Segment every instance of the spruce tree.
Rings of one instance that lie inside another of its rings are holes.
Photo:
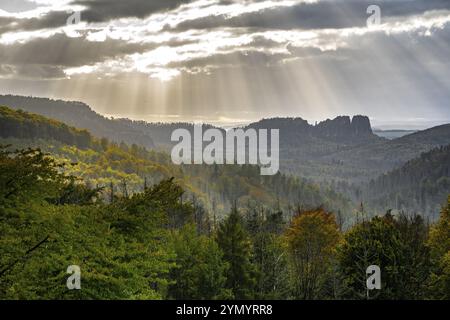
[[[255,268],[251,262],[252,252],[252,245],[249,237],[244,228],[242,219],[239,214],[236,208],[233,208],[232,212],[226,220],[220,225],[217,236],[218,243],[224,254],[224,259],[229,265],[229,269],[227,273],[227,288],[231,289],[235,299],[250,299],[254,297],[254,290],[256,282],[255,273]]]

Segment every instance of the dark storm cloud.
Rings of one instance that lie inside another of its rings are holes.
[[[176,8],[182,4],[190,3],[193,0],[75,0],[70,3],[73,5],[81,5],[87,8],[81,12],[82,20],[90,23],[97,22],[106,22],[114,19],[130,17],[144,18],[154,13],[170,10]],[[37,18],[26,18],[22,19],[12,18],[0,18],[0,34],[7,32],[22,31],[29,31],[61,27],[65,26],[68,18],[71,14],[70,12],[60,11],[51,11]],[[22,7],[15,7],[11,4],[6,7],[20,9]],[[2,4],[6,5],[8,1],[4,3],[0,2],[0,10]]]
[[[441,83],[438,79],[447,79],[446,75],[450,70],[450,48],[444,44],[450,43],[450,24],[446,24],[442,29],[435,29],[430,37],[416,33],[394,33],[388,36],[383,31],[370,33],[360,37],[350,37],[346,39],[346,45],[332,50],[325,50],[312,46],[296,46],[290,43],[285,45],[286,52],[271,53],[270,50],[283,48],[283,44],[258,36],[249,44],[239,47],[239,51],[221,52],[212,55],[180,62],[171,63],[166,67],[175,68],[194,73],[204,71],[212,72],[237,68],[252,68],[270,73],[281,68],[291,68],[297,70],[302,70],[295,67],[297,63],[310,63],[316,66],[320,66],[329,72],[347,76],[348,83],[368,83],[370,78],[380,80],[381,74],[389,75],[383,82],[389,83],[388,79],[395,79],[395,76],[404,75],[408,79],[422,79],[423,87],[424,92],[435,92],[437,88],[445,91],[448,84]]]
[[[121,40],[107,39],[104,41],[90,41],[83,37],[72,38],[60,33],[47,38],[36,38],[30,41],[23,43],[18,42],[11,44],[0,44],[0,65],[1,69],[0,73],[2,76],[13,75],[38,78],[40,74],[44,78],[58,78],[64,76],[63,70],[67,68],[91,65],[110,59],[118,59],[129,54],[140,53],[155,49],[159,46],[174,47],[192,43],[190,41],[184,40],[171,39],[160,44],[154,43],[131,43]]]
[[[68,18],[72,14],[62,11],[54,11],[43,15],[37,18],[27,18],[21,19],[10,17],[0,17],[0,35],[7,32],[30,31],[46,29],[51,29],[60,27],[65,26]]]
[[[422,13],[432,10],[450,9],[450,0],[323,0],[316,3],[302,3],[288,7],[278,7],[270,8],[256,12],[246,13],[229,18],[224,15],[203,17],[182,22],[174,28],[178,30],[197,29],[211,29],[221,27],[239,27],[288,30],[293,29],[345,28],[365,25],[367,18],[366,8],[370,5],[377,5],[381,7],[383,17],[399,17]],[[168,11],[176,8],[183,4],[194,2],[194,0],[72,0],[71,5],[81,5],[87,7],[82,12],[82,20],[88,22],[103,22],[126,17],[144,18],[154,13]],[[0,17],[0,34],[7,32],[37,30],[61,27],[65,25],[70,13],[62,11],[52,11],[37,18],[21,19]],[[236,3],[240,1],[221,0],[218,4],[225,5]],[[255,0],[246,2],[264,2]],[[3,1],[5,6],[8,2]],[[12,4],[7,6],[13,8]]]
[[[341,28],[358,27],[365,26],[368,16],[366,11],[369,5],[379,5],[381,9],[383,17],[401,17],[419,14],[432,10],[450,9],[450,0],[386,0],[382,1],[370,0],[325,0],[315,3],[302,3],[289,7],[282,7],[270,8],[256,12],[247,13],[229,18],[225,15],[213,16],[184,21],[174,28],[178,30],[197,29],[211,29],[221,27],[237,27],[269,29],[281,29],[285,30],[294,29],[306,29]]]
[[[44,65],[0,65],[0,78],[9,78],[37,80],[48,79],[62,79],[66,77],[65,73],[61,67]]]
[[[76,0],[71,3],[73,4],[82,5],[88,8],[82,12],[84,19],[89,22],[103,22],[118,18],[134,17],[139,18],[144,18],[154,13],[167,11],[176,8],[181,5],[191,2],[193,0]]]
[[[119,40],[108,39],[102,42],[95,42],[89,41],[83,38],[70,38],[63,34],[57,34],[51,37],[43,39],[37,38],[25,43],[16,43],[8,45],[0,45],[0,61],[4,64],[9,64],[13,65],[26,64],[54,65],[71,67],[91,64],[98,62],[132,53],[141,52],[154,48],[154,45],[145,45],[129,43]]]
[[[223,16],[213,16],[187,21],[178,25],[176,29],[210,29],[218,27],[244,27],[232,31],[235,36],[249,32],[246,28],[287,30],[294,29],[341,28],[365,25],[367,17],[366,10],[371,3],[381,6],[383,17],[407,16],[433,10],[450,9],[450,0],[385,0],[381,1],[367,0],[324,0],[316,3],[304,3],[289,7],[281,7],[244,14],[231,18]],[[135,53],[143,53],[161,46],[176,46],[184,44],[173,40],[162,44],[141,44],[109,39],[102,42],[87,41],[84,37],[70,38],[63,34],[57,34],[48,38],[33,39],[27,42],[18,42],[8,45],[0,45],[1,74],[23,74],[28,76],[59,77],[65,68],[85,66]],[[344,48],[333,51],[320,50],[317,46],[296,47],[289,43],[282,43],[260,36],[255,36],[252,42],[224,48],[208,56],[171,63],[166,67],[182,69],[187,71],[249,66],[272,66],[286,59],[308,59],[362,61],[358,54],[361,44],[354,41]],[[82,19],[90,21],[104,21],[124,17],[134,17],[143,18],[153,13],[169,10],[192,1],[184,0],[166,0],[156,1],[134,0],[75,0],[71,3],[88,7],[82,14]],[[39,18],[25,19],[17,19],[13,17],[0,17],[0,32],[54,28],[65,25],[69,13],[56,11],[47,13]],[[389,37],[381,33],[376,36],[364,36],[365,47],[372,43],[377,46],[384,45],[384,41],[390,43]],[[224,5],[242,2],[222,0],[219,4]],[[87,34],[90,29],[84,29],[83,34]],[[403,43],[408,43],[409,39],[402,39]],[[440,41],[446,41],[441,34]],[[283,45],[286,50],[280,54]],[[431,47],[436,46],[435,42],[430,44]],[[334,38],[325,41],[333,42]]]
[[[117,58],[129,54],[143,52],[155,48],[153,44],[150,45],[132,44],[123,41],[108,39],[102,42],[92,42],[82,38],[70,38],[63,34],[57,34],[51,37],[42,39],[35,39],[25,43],[16,43],[8,45],[0,45],[0,58],[2,70],[0,72],[3,77],[15,76],[21,78],[61,78],[65,77],[63,70],[69,67],[75,67],[94,64],[109,59]]]
[[[13,30],[11,26],[11,25],[16,19],[9,17],[0,17],[0,35],[6,32],[11,31]]]

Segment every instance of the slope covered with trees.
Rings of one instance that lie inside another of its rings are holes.
[[[326,207],[337,206],[344,214],[350,211],[349,203],[345,198],[329,189],[323,188],[303,179],[279,174],[272,176],[261,176],[258,166],[246,165],[242,166],[234,165],[213,165],[177,166],[172,164],[170,158],[166,153],[148,150],[135,144],[130,146],[124,143],[119,144],[111,142],[104,138],[100,140],[92,137],[85,131],[81,131],[57,121],[21,111],[15,111],[5,107],[0,110],[0,120],[4,139],[0,139],[0,144],[10,144],[12,149],[34,147],[49,153],[61,163],[65,163],[64,171],[84,180],[91,185],[103,188],[102,197],[109,199],[115,194],[130,194],[143,191],[146,186],[150,186],[164,179],[174,177],[187,191],[186,197],[196,202],[207,213],[215,212],[218,219],[231,208],[234,202],[241,208],[256,202],[271,208],[278,207],[286,209],[300,206],[310,208],[322,205]],[[80,131],[86,136],[81,145],[77,138]]]
[[[87,105],[81,102],[55,100],[44,98],[28,97],[8,95],[0,95],[0,106],[2,105],[17,110],[19,109],[60,121],[68,125],[87,130],[98,138],[106,138],[117,143],[124,142],[128,144],[136,144],[147,148],[151,148],[155,147],[152,138],[146,133],[134,127],[132,121],[120,121],[107,118],[95,112]]]
[[[17,151],[12,153],[2,149],[0,155],[0,299],[237,299],[241,298],[278,299],[449,299],[449,221],[450,197],[442,211],[439,222],[429,228],[421,217],[401,215],[396,218],[390,214],[366,220],[362,211],[357,224],[345,232],[341,231],[332,213],[319,208],[307,211],[299,209],[292,218],[282,211],[262,210],[258,207],[236,210],[217,225],[197,223],[195,203],[181,200],[184,190],[171,179],[166,179],[134,195],[118,195],[111,201],[104,201],[97,190],[90,188],[81,181],[74,184],[74,179],[61,173],[59,164],[38,150]],[[364,285],[366,265],[381,266],[382,289],[368,292]],[[68,266],[79,266],[81,273],[81,290],[69,290],[66,286]]]
[[[436,214],[450,192],[450,144],[422,154],[421,156],[408,162],[400,168],[383,175],[376,179],[371,181],[365,188],[362,198],[365,201],[373,208],[380,210],[387,208],[412,212],[421,213],[433,220],[438,219]]]
[[[0,137],[6,138],[13,137],[24,139],[50,139],[62,142],[63,143],[76,146],[80,148],[86,148],[93,145],[93,140],[90,134],[86,131],[67,126],[66,124],[53,120],[44,117],[39,115],[27,113],[22,111],[14,111],[6,107],[0,106]]]
[[[450,231],[449,224],[450,196],[444,204],[442,198],[448,195],[449,147],[439,148],[372,182],[369,190],[358,195],[372,196],[370,204],[379,215],[371,218],[364,204],[352,214],[351,204],[334,190],[318,186],[307,180],[283,175],[261,176],[258,166],[174,166],[166,153],[147,150],[143,147],[94,138],[87,132],[44,117],[2,107],[0,111],[0,144],[9,145],[0,148],[0,299],[450,299]],[[399,209],[408,209],[409,198],[415,199],[423,193],[425,201],[416,210],[436,217],[437,223],[410,210],[383,213],[391,204],[390,194],[395,194]],[[381,290],[367,291],[366,268],[372,265],[381,266]],[[80,266],[82,290],[67,290],[68,266]]]
[[[343,148],[320,159],[320,162],[331,164],[338,173],[335,176],[336,180],[344,180],[355,183],[364,183],[394,169],[398,168],[405,164],[406,162],[418,157],[423,153],[442,146],[450,145],[450,124],[448,124],[421,131],[392,140],[384,140],[371,144],[364,144],[349,148]]]
[[[282,172],[310,179],[319,183],[330,181],[354,183],[364,183],[400,166],[423,153],[440,146],[450,144],[450,125],[439,126],[391,140],[379,137],[373,133],[369,117],[359,115],[353,117],[341,116],[311,125],[306,120],[299,118],[281,118],[265,119],[248,125],[243,128],[268,129],[280,129],[280,166]],[[6,105],[14,109],[20,109],[64,122],[77,128],[86,129],[97,138],[105,138],[117,143],[125,142],[129,145],[135,144],[142,147],[167,151],[174,143],[170,141],[172,131],[180,127],[193,132],[193,123],[150,123],[125,119],[108,119],[93,111],[90,107],[83,103],[22,96],[0,95],[0,105]]]

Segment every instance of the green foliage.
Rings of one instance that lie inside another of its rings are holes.
[[[58,172],[58,166],[52,158],[48,157],[38,149],[36,150],[29,149],[15,152],[9,152],[0,146],[0,206],[7,207],[12,204],[24,202],[33,199],[40,199],[57,195],[60,189],[63,185],[63,178]]]
[[[52,206],[39,209],[38,213],[22,213],[28,217],[20,219],[31,226],[13,232],[9,230],[2,238],[2,265],[18,258],[19,262],[0,278],[0,297],[10,299],[157,299],[163,297],[163,290],[156,285],[164,285],[166,281],[164,276],[170,266],[168,252],[154,239],[149,243],[132,242],[121,233],[111,228],[107,219],[111,210],[89,207],[67,206],[59,207]],[[79,265],[81,269],[82,290],[69,291],[66,287],[66,268],[71,265]],[[47,233],[50,238],[45,244],[28,255],[23,252],[42,239]],[[21,239],[11,244],[10,239]]]
[[[255,289],[255,298],[260,299],[286,299],[290,297],[290,291],[289,276],[286,250],[282,233],[286,224],[283,218],[283,213],[279,211],[273,212],[256,207],[249,206],[248,211],[244,219],[246,228],[251,238],[253,245],[253,257],[252,261],[256,269],[257,281]]]
[[[81,148],[85,148],[90,147],[93,143],[93,137],[85,130],[81,130],[70,127],[63,123],[43,117],[39,115],[27,113],[20,110],[14,111],[6,107],[0,106],[0,137],[8,138],[9,137],[19,137],[23,139],[31,138],[52,139],[71,145],[75,145]]]
[[[389,214],[366,221],[348,220],[348,201],[332,189],[316,185],[302,179],[279,174],[261,178],[257,166],[173,166],[167,154],[148,150],[140,146],[111,143],[106,139],[96,140],[86,132],[43,117],[0,107],[0,137],[25,150],[12,151],[12,147],[0,148],[0,299],[324,299],[338,298],[361,299],[371,298],[390,299],[450,299],[450,202],[442,209],[440,221],[430,229],[421,217]],[[404,167],[416,172],[409,181],[404,179],[405,169],[390,175],[377,188],[382,189],[398,183],[415,184],[418,180],[427,200],[446,192],[448,167],[440,163],[448,157],[448,146],[422,156],[421,160],[412,161]],[[382,290],[366,293],[366,268],[374,263],[382,268]],[[67,268],[71,265],[81,266],[82,290],[67,290]],[[397,200],[402,203],[415,196],[405,191]],[[429,210],[438,204],[433,199],[433,204],[417,207]],[[428,177],[430,169],[433,177],[440,177],[436,185]],[[341,230],[351,222],[355,224],[346,233]],[[326,210],[337,212],[337,218]]]
[[[137,123],[130,120],[107,118],[95,112],[87,105],[81,102],[72,102],[33,97],[27,97],[7,95],[0,95],[0,105],[5,105],[16,110],[22,110],[57,120],[73,127],[85,129],[97,137],[106,137],[110,140],[119,143],[123,141],[131,145],[135,143],[142,147],[150,148],[155,147],[152,138],[137,127]]]
[[[224,262],[222,253],[214,239],[207,236],[197,234],[197,230],[195,225],[190,224],[173,233],[174,251],[176,255],[176,268],[172,269],[170,277],[176,282],[169,287],[169,297],[176,299],[194,299],[198,300],[207,299],[222,299],[230,297],[231,292],[225,289],[226,279],[226,274],[228,270],[228,264]]]
[[[281,236],[267,232],[258,233],[253,239],[254,247],[254,255],[253,262],[257,270],[257,281],[255,291],[255,298],[260,299],[275,299],[277,300],[290,298],[290,290],[288,262],[285,245]]]
[[[326,298],[327,294],[324,290],[326,282],[330,276],[330,270],[333,260],[335,254],[335,250],[340,238],[340,234],[333,214],[328,213],[321,209],[310,211],[302,211],[294,218],[286,232],[286,240],[291,261],[293,274],[294,296],[299,299],[315,299]]]
[[[430,249],[427,243],[429,235],[429,229],[422,217],[418,215],[408,216],[402,212],[394,221],[394,227],[398,230],[401,249],[397,254],[400,259],[396,262],[400,264],[397,276],[398,287],[395,290],[395,297],[398,299],[412,299],[419,300],[427,297],[427,283],[430,276],[431,261],[430,260]]]
[[[380,299],[420,299],[425,297],[426,291],[426,284],[429,273],[430,262],[429,257],[429,251],[426,246],[427,228],[423,221],[420,217],[409,218],[401,215],[397,220],[389,213],[382,217],[376,217],[369,221],[365,221],[351,229],[345,236],[344,242],[339,249],[340,264],[348,290],[346,296],[353,299],[375,298]],[[382,277],[382,290],[371,294],[366,289],[366,269],[372,265],[380,266]]]
[[[229,269],[227,273],[227,278],[226,287],[232,290],[233,297],[236,299],[249,299],[254,298],[254,290],[256,283],[256,271],[254,266],[251,262],[252,258],[252,244],[248,235],[244,227],[242,219],[236,208],[230,214],[220,226],[217,233],[217,241],[224,255],[224,259],[229,265]]]
[[[387,208],[394,209],[400,211],[419,212],[435,221],[441,205],[444,204],[450,191],[450,145],[436,148],[414,159],[407,162],[403,166],[383,175],[369,183],[363,191],[363,197],[367,200],[370,207],[380,210]]]
[[[91,205],[95,203],[100,198],[103,188],[98,187],[94,189],[90,188],[81,181],[77,181],[77,179],[73,177],[69,177],[67,182],[60,188],[58,197],[53,200],[54,203],[60,205],[66,205],[70,204],[75,205]]]
[[[431,251],[433,266],[433,271],[431,277],[431,296],[437,299],[443,299],[450,300],[450,195],[448,198],[447,205],[442,209],[440,218],[437,224],[431,228],[429,243]]]
[[[182,205],[178,199],[181,189],[169,179],[141,194],[109,204],[93,203],[90,196],[96,194],[97,190],[90,190],[86,186],[75,187],[73,179],[62,176],[58,171],[60,167],[36,149],[12,154],[4,152],[0,160],[0,181],[8,187],[2,195],[0,210],[0,299],[159,299],[165,297],[168,285],[172,282],[169,276],[170,269],[175,266],[174,261],[175,255],[171,249],[168,225],[174,210],[186,210],[188,215],[192,210],[188,205]],[[67,277],[66,270],[69,265],[80,265],[82,272],[83,290],[68,291],[65,285]],[[8,181],[21,184],[16,186]]]

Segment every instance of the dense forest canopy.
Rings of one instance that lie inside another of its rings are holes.
[[[203,215],[192,201],[182,201],[184,190],[170,178],[133,195],[113,195],[109,202],[99,196],[100,190],[92,189],[62,173],[56,161],[38,150],[26,150],[10,152],[3,149],[0,153],[0,251],[0,299],[253,299],[449,299],[450,199],[443,209],[439,221],[430,227],[421,217],[402,215],[394,217],[389,213],[382,217],[367,218],[361,207],[358,223],[346,232],[342,232],[334,214],[320,208],[315,210],[298,210],[293,217],[286,217],[285,212],[252,207],[240,211],[235,206],[227,218],[216,224]],[[379,264],[382,268],[383,290],[368,294],[364,285],[365,265]],[[65,283],[67,277],[66,270],[69,265],[79,265],[82,271],[82,290],[68,290]]]
[[[88,184],[104,188],[103,196],[107,199],[112,191],[119,194],[139,192],[143,190],[145,185],[149,186],[167,178],[175,177],[187,192],[187,199],[195,198],[198,203],[210,211],[214,211],[218,217],[223,216],[231,207],[235,201],[242,208],[249,203],[256,202],[269,207],[281,207],[291,211],[296,207],[313,208],[321,205],[327,206],[337,206],[343,214],[351,211],[348,200],[339,194],[328,188],[323,188],[305,179],[278,174],[274,176],[261,176],[259,167],[250,165],[240,165],[222,166],[218,165],[178,166],[173,165],[167,153],[145,149],[135,144],[130,146],[124,143],[117,144],[109,141],[105,138],[99,139],[93,137],[88,133],[66,125],[57,121],[21,111],[16,111],[3,107],[0,111],[0,122],[5,130],[0,130],[0,143],[12,145],[11,149],[34,147],[48,152],[62,163],[68,164],[64,169],[66,173],[82,178]],[[80,143],[79,132],[85,133],[85,139]]]
[[[429,152],[421,154],[418,158],[409,161],[401,167],[381,176],[376,179],[371,181],[364,189],[362,198],[366,200],[371,207],[381,209],[388,207],[398,210],[408,210],[423,214],[432,220],[436,220],[439,209],[445,202],[447,197],[450,193],[450,145],[446,145],[435,149]]]
[[[450,146],[437,148],[360,187],[340,181],[318,184],[310,180],[286,175],[260,176],[259,167],[250,165],[174,166],[166,152],[149,150],[137,144],[118,143],[39,115],[0,106],[0,162],[0,299],[450,299],[450,200],[448,186]],[[366,286],[366,268],[372,265],[380,266],[382,277],[381,290],[369,291]],[[66,283],[68,266],[80,266],[83,290],[68,290]],[[334,190],[343,190],[348,198]],[[435,212],[426,216],[420,216],[424,212]]]

